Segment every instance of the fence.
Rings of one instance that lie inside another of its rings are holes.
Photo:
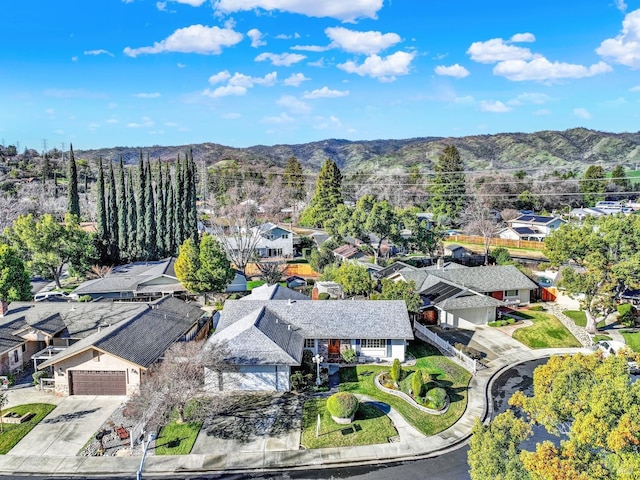
[[[315,278],[319,277],[319,273],[317,272],[308,264],[300,263],[302,264],[287,264],[285,269],[283,273],[283,277],[296,276],[307,278]],[[255,264],[251,263],[247,265],[246,272],[248,277],[261,275],[258,269]]]
[[[544,241],[533,241],[509,239],[505,239],[493,237],[490,240],[490,246],[501,246],[509,248],[519,248],[539,250],[543,250],[545,247]],[[452,235],[446,238],[447,241],[451,241],[465,243],[484,245],[484,237],[480,236],[466,235]]]
[[[473,375],[475,375],[477,368],[477,361],[468,356],[455,348],[445,340],[440,337],[418,322],[414,322],[414,328],[419,337],[421,337],[426,341],[434,345],[444,354],[452,357],[462,366],[466,369]]]

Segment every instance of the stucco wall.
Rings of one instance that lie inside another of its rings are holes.
[[[481,307],[477,308],[463,309],[457,310],[443,311],[440,315],[440,322],[442,326],[457,327],[463,327],[460,322],[462,321],[467,322],[473,325],[484,325],[496,319],[496,307]]]

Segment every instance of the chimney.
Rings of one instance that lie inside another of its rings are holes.
[[[9,309],[9,303],[4,300],[1,300],[0,303],[0,317],[3,317],[8,313]]]
[[[437,262],[437,270],[444,270],[444,258],[442,257],[438,257]]]

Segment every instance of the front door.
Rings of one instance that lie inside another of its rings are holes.
[[[331,339],[329,340],[328,351],[329,355],[339,355],[340,351],[340,340],[338,339]]]

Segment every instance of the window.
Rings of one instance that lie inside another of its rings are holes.
[[[505,291],[505,296],[507,297],[518,296],[518,290],[509,290]]]
[[[13,354],[13,363],[18,363],[19,359],[19,352],[18,350],[14,350]]]
[[[281,238],[284,239],[288,239],[289,235],[287,234],[283,234]]]
[[[386,346],[386,339],[362,339],[361,342],[361,348],[385,348]]]
[[[23,344],[21,347],[21,349],[23,353],[26,352],[26,344]]]
[[[304,342],[304,348],[309,349],[314,349],[315,347],[315,340],[313,339],[305,339]]]

